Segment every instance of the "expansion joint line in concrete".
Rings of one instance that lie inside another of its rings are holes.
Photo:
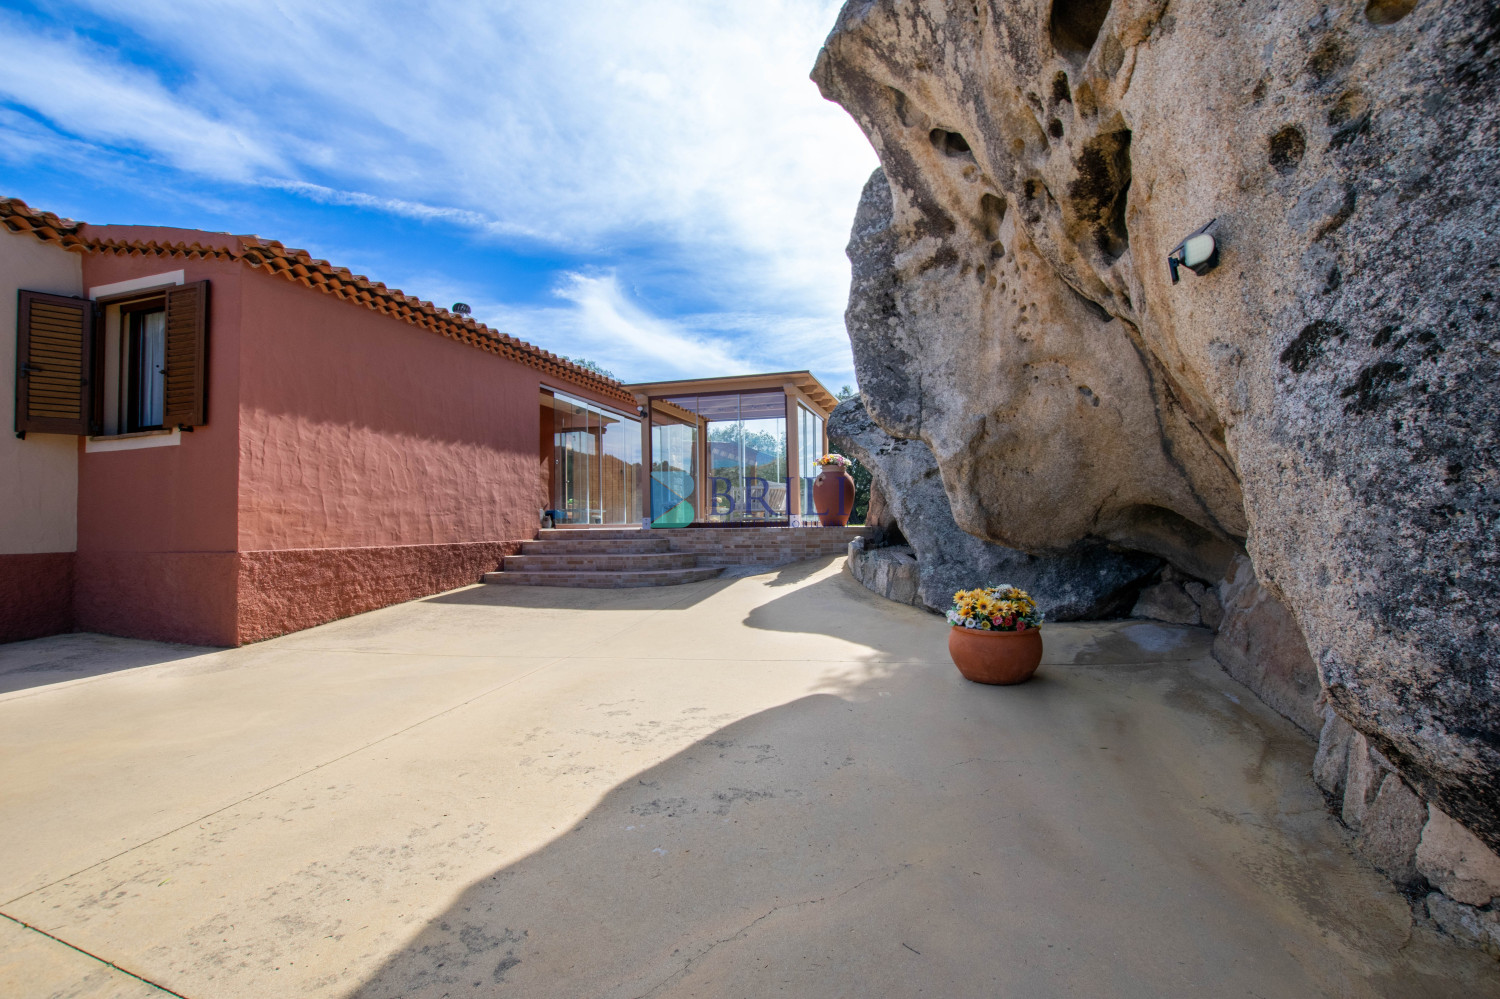
[[[35,933],[116,971],[177,999],[189,999],[186,996],[149,979],[57,936],[5,913],[0,911],[0,917],[5,919],[31,932]]]
[[[498,691],[566,660],[568,656],[561,656],[459,702],[356,748],[245,795],[210,812],[199,816],[76,871],[25,892],[0,904],[9,906],[142,848],[311,774],[373,748],[450,713],[474,703]]]
[[[573,657],[566,655],[555,658],[533,669],[432,714],[398,730],[253,792],[225,805],[78,870],[25,892],[0,904],[10,906],[40,892],[115,860],[148,845],[324,768],[356,755],[459,709],[474,703],[504,688],[524,680]],[[646,622],[627,625],[600,642],[610,642]],[[666,611],[665,607],[647,616],[648,621]]]

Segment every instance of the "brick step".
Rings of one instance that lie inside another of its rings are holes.
[[[590,540],[624,540],[641,539],[643,530],[635,528],[547,528],[538,530],[538,539],[547,541],[586,538]]]
[[[665,553],[671,551],[669,541],[663,538],[651,539],[594,539],[584,532],[570,532],[579,536],[574,538],[534,541],[522,541],[521,554],[525,556],[540,555],[569,555],[579,553],[621,554],[640,554]]]
[[[484,575],[483,582],[508,585],[555,586],[582,588],[624,588],[683,584],[714,578],[722,572],[722,567],[701,567],[695,568],[657,570],[636,572],[594,571],[515,571],[493,572]]]
[[[576,571],[631,572],[677,569],[689,569],[697,567],[697,556],[690,553],[621,553],[569,552],[565,554],[528,554],[504,557],[502,571]]]

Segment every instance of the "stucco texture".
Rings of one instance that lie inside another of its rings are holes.
[[[30,433],[24,441],[8,431],[0,436],[0,554],[72,552],[76,545],[77,438],[64,435]],[[17,291],[28,290],[68,296],[80,296],[82,288],[81,262],[79,256],[25,234],[14,234],[0,227],[0,385],[9,407],[6,430],[13,428],[16,363]]]
[[[75,555],[71,552],[0,554],[0,643],[34,638],[70,631],[73,623],[73,571]]]
[[[534,536],[543,499],[537,467],[539,373],[371,312],[259,272],[247,272],[242,357],[238,547],[242,551],[496,542]]]
[[[235,641],[214,644],[243,644],[255,642],[396,603],[478,582],[483,574],[496,568],[504,557],[519,550],[519,541],[460,544],[243,552],[238,559],[237,617]]]

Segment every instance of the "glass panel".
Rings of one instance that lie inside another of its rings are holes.
[[[551,412],[553,449],[551,517],[556,525],[590,525],[639,523],[640,513],[640,422],[566,396],[542,393],[543,413]]]
[[[743,428],[738,419],[738,395],[726,396],[704,396],[699,398],[699,412],[703,415],[714,414],[708,428],[710,465],[708,475],[709,496],[705,498],[704,519],[715,522],[735,521],[742,509],[743,479],[742,470]]]
[[[653,527],[677,527],[690,525],[697,517],[694,501],[697,471],[698,431],[696,423],[686,423],[669,416],[659,408],[652,413],[651,522]]]
[[[129,407],[129,430],[143,430],[161,427],[164,411],[165,363],[165,310],[133,313],[131,319],[134,330],[131,347],[134,353],[134,369],[131,374],[131,386],[135,395]]]
[[[641,434],[640,425],[637,421],[626,419],[623,432],[623,455],[625,483],[625,516],[624,523],[636,524],[642,521],[642,475]]]
[[[823,420],[800,404],[798,408],[799,426],[799,477],[801,485],[802,516],[808,520],[817,512],[812,493],[812,484],[819,470],[814,461],[822,455],[822,438]]]
[[[628,480],[625,457],[625,440],[629,430],[635,430],[638,440],[639,434],[638,428],[629,426],[621,417],[608,413],[600,413],[601,431],[601,523],[615,525],[627,523],[626,489]]]
[[[743,420],[743,480],[745,485],[741,508],[745,520],[784,520],[787,516],[785,409],[783,394],[776,393],[783,414],[778,417],[747,418]],[[742,413],[756,411],[747,405],[742,405]]]
[[[701,395],[696,398],[696,412],[708,419],[708,495],[703,498],[701,519],[720,523],[757,522],[784,519],[787,515],[785,397],[780,390],[755,392]]]
[[[586,435],[585,448],[588,459],[586,478],[588,501],[586,505],[586,523],[593,525],[603,524],[603,504],[601,474],[601,449],[602,439],[601,414],[591,407],[586,407]]]

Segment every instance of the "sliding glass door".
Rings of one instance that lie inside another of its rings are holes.
[[[541,397],[543,427],[550,419],[551,439],[551,465],[548,471],[550,505],[544,514],[556,526],[625,525],[641,522],[641,430],[639,421],[581,400],[544,390]]]

